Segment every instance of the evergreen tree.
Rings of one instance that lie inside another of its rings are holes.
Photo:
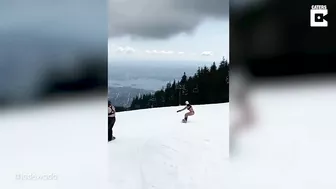
[[[180,82],[181,85],[185,84],[187,81],[187,77],[185,71]]]
[[[187,76],[185,71],[179,81],[174,80],[173,83],[169,83],[163,88],[159,90],[152,94],[145,94],[139,97],[138,96],[133,99],[130,109],[138,109],[156,107],[175,106],[179,104],[179,103],[184,104],[184,101],[188,100],[190,103],[195,104],[223,103],[229,101],[229,85],[228,81],[229,73],[229,64],[227,60],[223,56],[223,58],[218,67],[214,61],[210,68],[206,66],[198,68],[196,72],[193,76]]]

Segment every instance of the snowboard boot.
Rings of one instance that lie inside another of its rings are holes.
[[[116,139],[116,137],[112,136],[112,138],[107,141],[110,142]]]

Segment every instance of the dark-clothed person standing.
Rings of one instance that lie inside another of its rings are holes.
[[[109,142],[115,139],[115,137],[113,135],[113,127],[115,123],[116,119],[115,114],[116,113],[115,108],[109,100],[108,103],[108,142]]]

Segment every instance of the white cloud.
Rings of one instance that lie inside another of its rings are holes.
[[[146,50],[145,53],[150,54],[159,54],[159,51],[155,50]]]
[[[159,50],[147,50],[145,51],[147,54],[151,54],[164,55],[170,55],[176,53],[173,51]]]
[[[116,50],[116,52],[126,54],[133,54],[135,51],[135,49],[131,47],[127,46],[125,47],[119,46]]]
[[[154,53],[150,50],[149,50],[144,51],[148,54],[151,54]]]
[[[108,53],[111,55],[116,53],[121,54],[132,54],[136,52],[136,50],[132,47],[128,46],[124,46],[118,45],[112,42],[112,39],[108,39]]]
[[[205,51],[200,54],[203,56],[213,56],[213,52],[211,51]]]
[[[170,54],[174,54],[174,51],[162,51],[162,54],[166,54],[169,55]]]

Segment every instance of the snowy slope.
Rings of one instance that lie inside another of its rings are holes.
[[[81,188],[79,189],[107,188],[108,175],[107,168],[107,137],[106,133],[107,121],[106,97],[95,97],[92,99],[71,99],[67,101],[63,99],[59,102],[38,106],[21,107],[17,109],[9,110],[0,110],[0,189],[70,189]]]
[[[188,119],[188,124],[180,123],[185,112],[175,113],[180,107],[158,108],[125,112],[118,113],[114,133],[117,139],[109,143],[109,184],[110,188],[126,189],[147,189],[151,188],[164,189],[223,189],[224,183],[228,182],[226,172],[229,153],[228,144],[229,128],[228,130],[229,104],[215,104],[211,105],[202,105],[194,106],[196,114]]]
[[[290,86],[286,85],[275,87],[270,86],[258,88],[253,94],[252,98],[257,118],[255,129],[242,135],[239,140],[237,154],[231,158],[230,171],[230,182],[225,183],[226,188],[241,189],[312,189],[336,189],[336,183],[335,177],[336,173],[336,141],[335,112],[336,102],[335,98],[336,90],[336,86],[324,83],[320,83],[315,86],[299,84]]]

